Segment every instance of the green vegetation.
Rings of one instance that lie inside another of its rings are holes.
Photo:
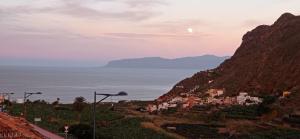
[[[73,106],[73,111],[74,109],[77,113],[77,120],[80,120],[81,118],[82,113],[84,109],[87,105],[88,104],[84,101],[86,101],[84,97],[76,97],[72,106]]]
[[[223,134],[219,134],[217,128],[221,127],[225,127],[221,125],[212,125],[194,124],[166,124],[162,126],[162,127],[168,130],[168,127],[175,127],[175,129],[171,130],[169,129],[170,131],[175,132],[179,134],[188,138],[205,138],[218,139],[222,139],[227,137],[228,135]]]
[[[42,121],[40,122],[36,122],[36,124],[43,128],[44,128],[56,133],[62,133],[65,125],[70,125],[70,133],[77,137],[86,139],[90,137],[92,132],[91,130],[92,120],[92,108],[91,104],[88,104],[83,101],[76,99],[74,104],[62,104],[58,106],[56,104],[55,106],[40,101],[27,103],[27,112],[26,117],[30,122],[34,123],[34,117],[41,117]],[[102,104],[97,107],[96,114],[97,138],[106,139],[128,139],[126,138],[135,139],[160,139],[171,138],[165,135],[154,131],[150,129],[142,128],[140,123],[147,120],[140,118],[128,118],[120,111],[113,111],[110,104]],[[11,115],[20,116],[23,111],[23,105],[18,104],[14,104],[9,108],[9,112]],[[80,132],[85,130],[85,133]],[[80,116],[77,114],[80,113]]]
[[[75,124],[77,125],[73,125],[69,127],[69,133],[79,138],[85,138],[89,139],[93,137],[92,134],[93,130],[91,126],[86,124]],[[64,129],[63,128],[59,129],[63,132],[64,132]]]
[[[282,126],[271,126],[258,120],[257,117],[265,115],[273,111],[270,106],[277,100],[273,97],[265,98],[263,104],[246,106],[237,105],[229,107],[207,106],[196,107],[184,113],[182,110],[175,108],[161,111],[162,121],[167,117],[187,119],[196,121],[194,123],[170,123],[160,126],[168,131],[190,138],[213,138],[217,139],[230,138],[234,139],[238,138],[253,139],[289,139],[300,138],[300,131],[292,128],[279,128]],[[92,105],[85,102],[85,99],[81,97],[77,97],[72,104],[59,104],[58,101],[56,103],[50,104],[44,101],[27,102],[27,112],[26,117],[30,122],[34,123],[34,118],[39,117],[43,120],[35,123],[41,127],[56,133],[63,133],[65,124],[69,126],[69,133],[74,136],[80,139],[88,139],[92,137],[93,130],[92,129]],[[128,109],[133,110],[137,107],[145,107],[147,103],[136,101],[138,102],[120,103],[116,104],[113,106],[109,103],[101,104],[96,107],[96,114],[97,138],[106,139],[167,139],[171,137],[159,132],[146,128],[145,123],[141,126],[141,122],[151,122],[151,118],[144,115],[146,113],[140,113],[143,115],[127,115],[132,111],[127,111]],[[17,116],[21,116],[23,111],[23,105],[17,104],[13,104],[8,107],[9,114]],[[233,126],[227,125],[227,119],[240,119],[241,122],[246,121],[246,123],[232,123]],[[294,123],[299,121],[297,116],[289,116],[286,121]],[[222,129],[226,129],[236,131],[238,134],[229,135],[230,132],[219,132]],[[249,126],[245,125],[250,122]],[[195,124],[197,120],[199,123]]]
[[[244,119],[255,120],[257,116],[259,116],[258,110],[259,106],[257,105],[244,106],[238,105],[234,105],[236,106],[228,107],[226,108],[221,110],[221,113],[224,113],[226,118],[233,118]]]
[[[177,109],[179,108],[168,108],[170,109],[163,110],[162,109],[161,114],[165,115],[169,115],[174,114],[178,111]]]
[[[251,139],[299,139],[300,137],[300,131],[298,130],[289,129],[277,128],[274,128],[270,129],[258,130],[248,135],[243,135],[236,138]]]
[[[237,105],[229,107],[226,108],[221,110],[220,112],[224,114],[226,118],[235,118],[242,119],[255,120],[256,118],[257,117],[267,113],[269,113],[273,110],[271,108],[272,104],[276,102],[277,97],[273,96],[263,96],[263,101],[261,104],[257,105],[253,105],[247,106]]]

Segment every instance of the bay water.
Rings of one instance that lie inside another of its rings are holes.
[[[30,96],[29,100],[36,100],[38,99],[45,100],[51,103],[52,102],[59,98],[61,103],[72,103],[75,97],[83,96],[88,102],[92,102],[94,92],[101,93],[117,93],[120,91],[124,91],[128,93],[128,96],[116,97],[109,98],[105,101],[134,100],[153,100],[167,92],[178,82],[183,79],[193,75],[193,74],[199,70],[193,69],[138,69],[116,68],[86,68],[38,67],[29,67],[7,66],[0,66],[0,93],[7,92],[14,92],[15,94],[11,96],[11,99],[15,100],[19,98],[23,98],[24,92],[41,92],[44,94]],[[98,96],[98,101],[102,97]]]

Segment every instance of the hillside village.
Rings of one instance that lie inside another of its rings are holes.
[[[187,93],[180,93],[180,95],[175,97],[168,101],[164,101],[159,99],[156,100],[156,104],[149,104],[147,107],[147,111],[151,113],[157,111],[166,110],[170,108],[178,108],[187,109],[191,108],[195,106],[216,105],[221,106],[227,106],[227,107],[235,105],[242,105],[246,106],[255,105],[259,104],[263,102],[263,98],[262,98],[255,96],[251,96],[246,92],[240,92],[239,95],[230,97],[229,96],[225,96],[224,91],[225,93],[225,89],[210,89],[205,92],[205,96],[203,97],[195,96],[197,95],[191,93],[196,90],[200,86],[195,86],[195,88],[191,90]],[[288,91],[285,91],[281,94],[283,95],[279,98],[284,98],[290,95],[292,93]],[[185,86],[175,86],[183,88]]]

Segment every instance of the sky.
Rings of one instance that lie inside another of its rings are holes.
[[[229,56],[234,54],[235,50],[240,46],[242,35],[259,25],[264,24],[271,25],[282,13],[289,12],[296,15],[300,14],[300,0],[0,0],[0,65],[54,66],[100,66],[111,60],[128,58],[151,57],[156,57],[173,58],[211,54],[219,56]]]

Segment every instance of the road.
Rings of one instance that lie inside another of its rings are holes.
[[[34,130],[38,132],[44,136],[49,139],[64,139],[64,138],[57,135],[53,133],[48,131],[48,130],[43,129],[33,124],[30,124],[30,127],[31,125],[34,129]]]

